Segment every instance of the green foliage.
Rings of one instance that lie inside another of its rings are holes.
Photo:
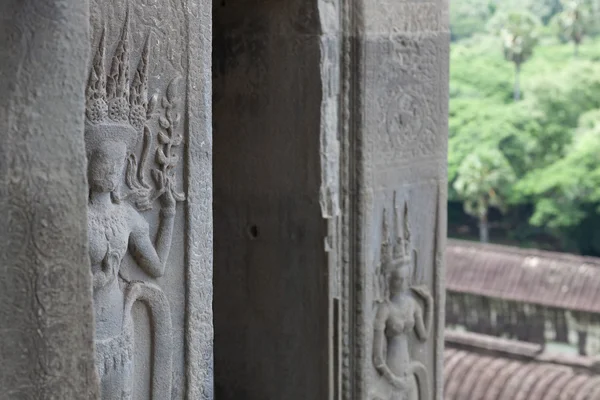
[[[500,38],[505,59],[513,63],[515,67],[514,100],[517,101],[521,99],[520,78],[521,67],[533,54],[534,49],[538,45],[541,26],[539,19],[534,15],[527,11],[511,11],[506,13],[498,13],[489,21],[489,29]]]
[[[450,7],[450,15],[451,37],[453,41],[470,37],[475,34],[485,32],[486,26],[486,22],[493,14],[495,10],[495,5],[493,0],[463,0],[463,1],[452,3]]]
[[[451,67],[450,93],[453,98],[463,97],[494,98],[502,102],[512,99],[512,82],[513,72],[511,66],[504,61],[500,54],[495,51],[497,43],[489,38],[480,38],[472,43],[453,45],[450,61]]]
[[[502,44],[505,59],[512,62],[517,66],[521,65],[531,57],[536,46],[538,44],[541,24],[538,18],[530,12],[522,11],[511,11],[506,13],[498,13],[489,21],[489,29],[500,37]]]
[[[558,13],[562,10],[561,0],[529,0],[528,3],[528,10],[538,17],[544,25],[548,24],[551,19]]]
[[[509,12],[516,11],[523,12],[528,12],[536,16],[543,24],[547,24],[551,19],[555,15],[562,10],[561,0],[495,0],[497,12]]]
[[[529,13],[536,17],[544,26],[553,25],[551,21],[563,11],[563,0],[455,0],[450,3],[450,17],[451,37],[453,41],[463,40],[486,32],[486,26],[489,21],[499,15],[505,15],[512,12]],[[600,0],[579,0],[589,11],[592,23],[589,27],[589,34],[594,35],[600,33]],[[554,28],[553,36],[558,33]]]
[[[450,102],[449,137],[449,179],[452,183],[457,177],[459,168],[465,158],[482,147],[497,148],[510,163],[512,169],[518,176],[522,176],[530,169],[536,167],[535,162],[539,156],[538,138],[542,135],[543,131],[541,127],[541,114],[529,107],[513,103],[505,104],[486,99],[458,99]],[[457,199],[455,192],[451,190],[449,194],[452,199]]]
[[[464,209],[479,219],[482,210],[498,205],[507,210],[506,214],[492,214],[502,227],[512,227],[503,235],[529,242],[542,238],[548,246],[600,254],[600,235],[590,240],[600,218],[600,37],[595,37],[594,29],[600,30],[600,13],[594,14],[594,3],[600,10],[600,0],[590,0],[590,14],[599,16],[580,44],[578,57],[573,57],[573,41],[561,43],[556,36],[556,22],[570,9],[558,0],[457,0],[453,4],[455,16],[468,13],[460,10],[470,4],[479,6],[478,16],[485,16],[473,31],[464,35],[452,45],[451,54],[449,126],[449,200],[462,203]],[[513,102],[513,80],[517,63],[520,67],[522,101]],[[453,28],[464,21],[454,19]],[[483,32],[483,22],[492,34]],[[498,36],[503,31],[502,45]],[[524,236],[518,233],[531,232]],[[507,63],[504,57],[514,64]]]
[[[573,142],[568,148],[564,157],[544,168],[532,171],[519,185],[524,192],[536,198],[535,211],[531,219],[532,224],[540,226],[544,225],[554,228],[562,228],[577,225],[586,217],[586,205],[600,203],[600,108],[587,112],[581,116],[578,128],[574,132]]]
[[[548,124],[552,124],[559,129],[563,130],[576,127],[580,115],[592,109],[600,107],[600,63],[585,61],[563,63],[562,69],[538,74],[529,78],[526,83],[526,91],[535,98],[535,102],[546,117]]]
[[[590,37],[589,40],[584,40],[580,48],[580,53],[577,60],[573,60],[573,50],[572,46],[561,43],[553,37],[551,38],[545,38],[536,49],[535,55],[528,63],[524,65],[524,75],[537,76],[541,73],[559,73],[563,68],[567,67],[576,62],[583,61],[596,62],[600,61],[600,43],[599,38]]]
[[[575,53],[577,56],[579,47],[584,37],[592,33],[594,25],[598,21],[594,21],[594,12],[593,5],[591,0],[561,0],[562,6],[562,11],[554,16],[552,20],[561,39],[574,42],[575,48]]]
[[[456,192],[463,200],[465,212],[481,219],[486,216],[490,207],[494,207],[503,210],[505,202],[503,198],[509,191],[515,179],[511,166],[505,158],[501,151],[493,147],[479,147],[476,152],[470,154],[463,160],[458,169],[457,176],[453,186]]]

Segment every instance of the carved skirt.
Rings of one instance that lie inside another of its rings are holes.
[[[419,395],[419,389],[417,380],[414,375],[409,378],[409,383],[407,391],[402,391],[395,389],[390,398],[390,400],[422,400]]]
[[[112,338],[101,340],[96,340],[96,368],[100,379],[101,395],[102,400],[132,400],[132,386],[133,364],[134,344],[133,331],[128,323],[120,335]]]
[[[375,390],[370,394],[370,399],[375,400],[428,400],[420,397],[418,382],[414,375],[408,379],[408,385],[407,390],[401,390],[395,387],[385,379],[379,376],[378,382],[375,385]]]

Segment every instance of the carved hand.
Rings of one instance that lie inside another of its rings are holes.
[[[409,382],[408,377],[401,377],[394,375],[393,374],[390,380],[393,386],[397,389],[403,392],[407,392],[409,388]]]
[[[164,191],[160,197],[161,205],[163,209],[170,210],[175,210],[176,203],[176,199],[173,193],[173,184],[171,179],[168,179],[163,189]]]
[[[114,279],[115,279],[118,273],[120,265],[120,258],[118,253],[112,251],[109,243],[107,252],[101,264],[101,271],[94,272],[93,280],[93,284],[94,290],[103,287]]]
[[[405,389],[408,385],[408,375],[399,376],[393,373],[386,365],[382,365],[377,368],[384,378],[390,382],[394,386],[399,389]]]
[[[115,274],[116,271],[118,271],[120,262],[120,258],[118,254],[118,253],[110,251],[110,245],[109,247],[109,251],[105,256],[105,257],[102,262],[104,272],[111,274]]]
[[[416,293],[414,294],[416,294],[423,299],[428,303],[431,303],[433,299],[429,290],[425,285],[417,285],[410,288]]]

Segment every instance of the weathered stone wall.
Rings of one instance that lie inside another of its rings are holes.
[[[388,398],[404,390],[411,399],[441,398],[444,299],[443,252],[445,243],[446,164],[449,38],[446,3],[330,1],[278,3],[274,1],[233,4],[215,1],[214,103],[215,107],[215,247],[216,383],[223,398]],[[397,308],[408,315],[397,337],[381,337],[382,328],[396,321],[388,315]],[[396,305],[392,292],[398,289],[408,301]],[[399,279],[402,287],[391,290]]]
[[[289,2],[265,1],[234,2],[218,1],[214,2],[215,32],[213,77],[214,81],[215,275],[215,367],[217,395],[223,399],[324,399],[328,397],[330,344],[328,255],[327,251],[328,217],[335,213],[337,205],[337,125],[336,76],[331,77],[333,88],[324,83],[322,76],[331,72],[326,57],[337,67],[335,44],[336,32],[325,32],[324,12],[337,23],[336,10],[319,9],[330,6],[328,2],[298,0]]]
[[[345,52],[349,66],[345,79],[348,123],[345,131],[348,153],[347,185],[356,192],[350,194],[344,213],[348,230],[346,251],[344,309],[349,314],[344,324],[344,337],[349,346],[345,362],[344,398],[385,399],[395,396],[415,400],[442,399],[442,378],[444,307],[444,259],[446,228],[446,178],[449,34],[447,1],[414,1],[348,2],[345,31],[350,35]]]
[[[2,26],[2,112],[0,208],[10,221],[1,234],[2,360],[9,360],[0,377],[3,397],[57,398],[214,399],[212,365],[212,203],[215,214],[215,271],[216,381],[219,399],[385,399],[396,396],[414,400],[441,399],[446,165],[448,41],[447,3],[334,1],[215,1],[215,62],[211,64],[211,11],[200,1],[92,0],[89,14],[85,2],[26,0],[5,5],[7,20]],[[214,204],[211,187],[211,66],[213,71],[215,145]]]
[[[213,399],[212,257],[211,22],[210,8],[197,1],[163,2],[152,0],[31,1],[7,2],[0,7],[0,83],[2,90],[2,133],[0,137],[0,209],[7,218],[0,237],[1,398],[56,399]]]
[[[33,0],[7,0],[0,5],[0,158],[0,212],[2,223],[0,236],[0,399],[97,399],[97,383],[94,371],[92,290],[86,227],[86,205],[87,201],[84,140],[84,88],[87,75],[89,14],[86,2],[78,0],[37,1]]]

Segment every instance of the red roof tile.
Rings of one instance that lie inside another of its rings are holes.
[[[450,291],[466,293],[515,301],[586,312],[600,313],[600,259],[537,250],[521,249],[513,247],[449,240],[446,252],[447,274],[446,288]]]
[[[530,344],[499,339],[482,335],[448,332],[447,336],[444,363],[444,400],[600,400],[600,376],[596,372],[594,359],[585,357],[576,357],[572,359],[545,361],[538,355],[532,356]],[[467,339],[473,339],[469,344]]]

